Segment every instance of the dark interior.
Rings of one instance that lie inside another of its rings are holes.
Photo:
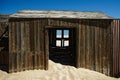
[[[6,27],[5,32],[4,30],[2,34],[1,32],[0,39],[0,60],[1,58],[0,63],[0,70],[7,71],[8,71],[8,56],[9,48],[8,41],[9,43],[8,38],[8,27]]]
[[[75,52],[76,54],[75,49],[75,29],[73,28],[57,28],[53,29],[49,29],[49,58],[53,61],[57,63],[60,63],[64,65],[68,65],[75,66]]]

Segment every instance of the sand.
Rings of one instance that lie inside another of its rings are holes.
[[[93,71],[92,71],[88,69],[78,68],[79,69],[75,68],[76,67],[62,65],[58,63],[55,63],[49,60],[49,69],[48,71],[42,70],[32,70],[20,72],[14,73],[9,74],[5,72],[0,70],[0,80],[120,80],[120,77],[119,79],[106,76],[106,75]]]

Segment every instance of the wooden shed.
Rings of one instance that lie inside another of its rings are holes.
[[[28,10],[23,10],[15,14],[10,15],[8,25],[8,33],[9,31],[8,39],[9,37],[8,42],[9,47],[7,53],[8,51],[7,57],[8,55],[8,58],[4,58],[8,61],[7,68],[8,66],[8,72],[14,72],[27,70],[38,69],[43,69],[47,70],[49,65],[48,60],[50,59],[54,61],[55,62],[60,63],[65,65],[69,65],[77,67],[85,68],[97,71],[105,74],[111,76],[120,76],[120,21],[119,19],[115,19],[109,16],[108,16],[101,12],[85,12],[63,11],[44,11],[32,10],[34,11]]]

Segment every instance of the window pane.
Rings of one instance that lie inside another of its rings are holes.
[[[64,30],[64,38],[69,38],[69,30]]]
[[[61,40],[56,40],[56,46],[61,47]]]
[[[67,41],[64,41],[64,46],[66,46],[64,47],[69,46],[69,40],[65,40]]]
[[[62,38],[62,30],[56,30],[56,37],[58,38]]]

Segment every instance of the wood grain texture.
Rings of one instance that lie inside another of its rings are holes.
[[[49,19],[20,19],[12,18],[14,19],[10,19],[9,26],[9,72],[13,72],[26,70],[35,69],[48,69],[49,49],[49,36],[48,31],[47,29],[56,28],[75,28],[76,34],[75,33],[76,39],[76,47],[75,45],[76,51],[75,50],[76,57],[75,59],[76,63],[76,67],[88,68],[89,69],[97,71],[103,73],[107,75],[114,76],[119,74],[120,72],[120,25],[120,20],[116,20],[96,19]],[[54,34],[52,35],[55,35],[55,31]],[[54,41],[52,40],[50,40],[50,41]]]

